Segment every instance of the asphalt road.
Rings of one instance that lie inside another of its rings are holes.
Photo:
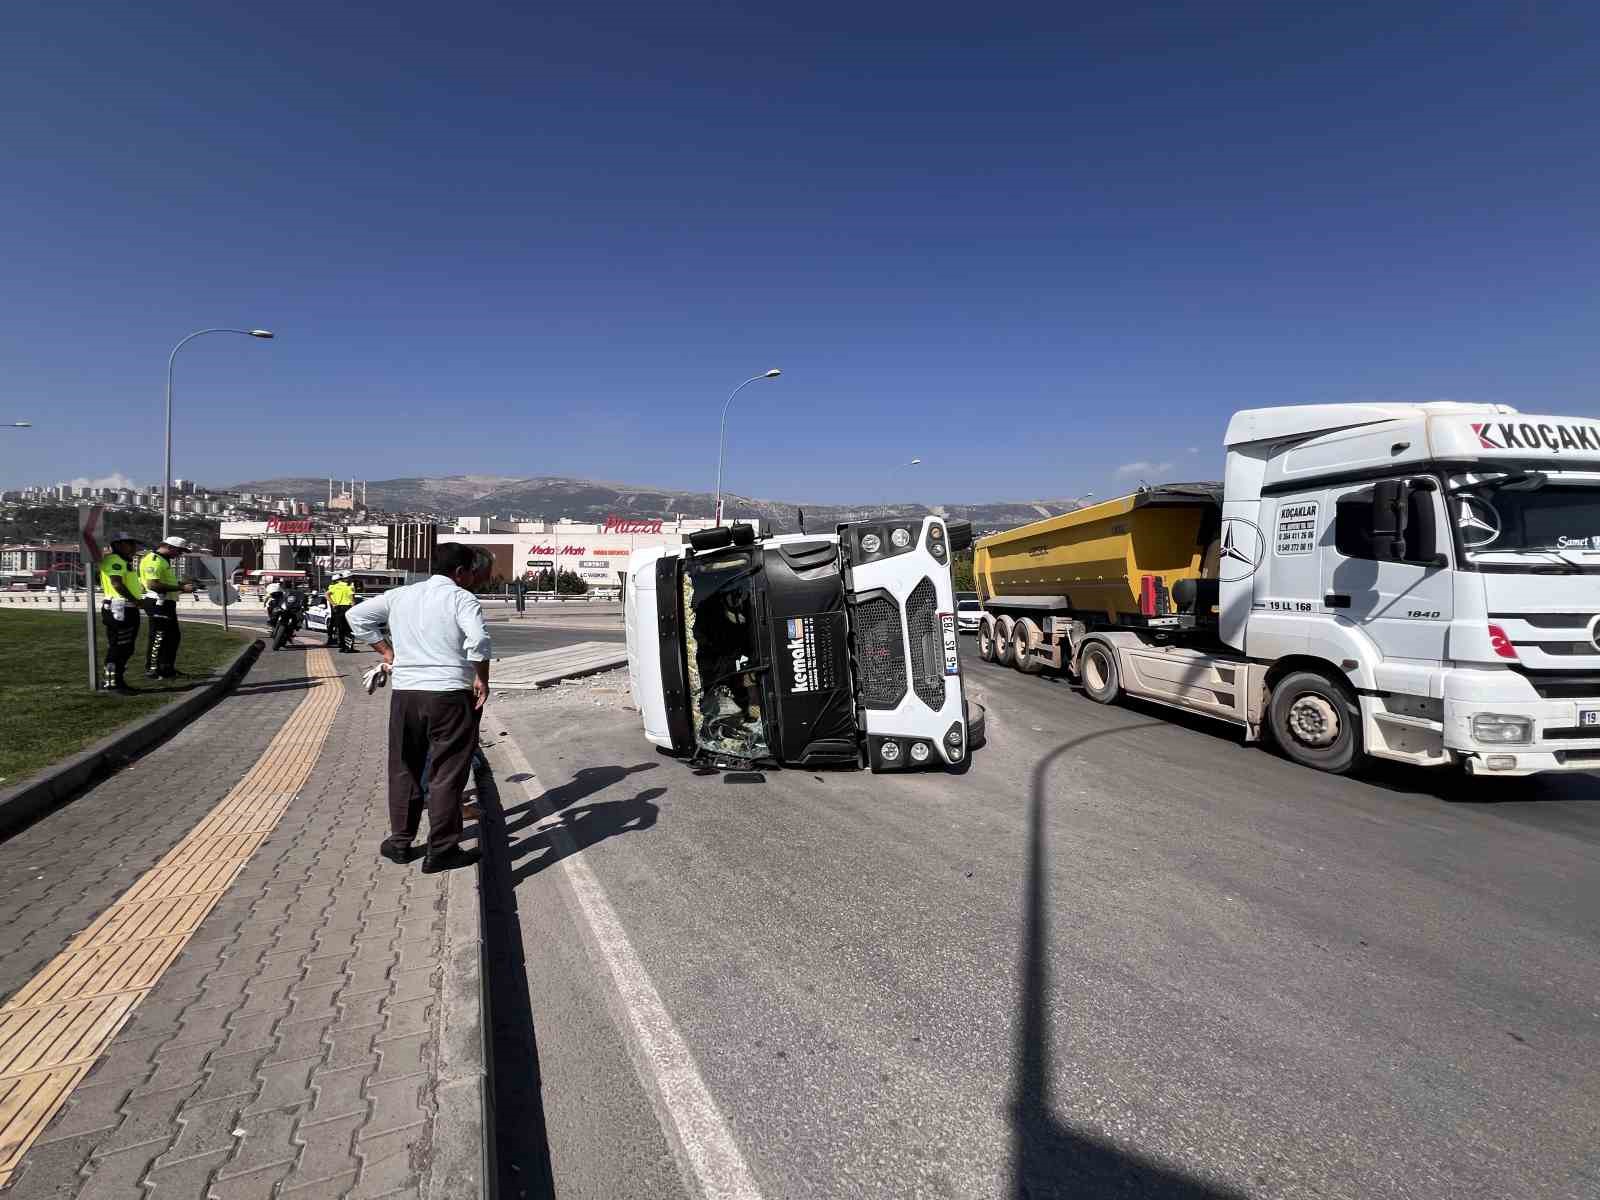
[[[779,1197],[907,1196],[1596,1197],[1600,1188],[1600,785],[1594,776],[1506,787],[1390,771],[1362,781],[1324,777],[1242,744],[1227,728],[1148,709],[1096,707],[1058,680],[1025,677],[967,657],[967,692],[988,705],[989,741],[965,776],[786,771],[745,778],[695,774],[645,744],[615,679],[497,701],[484,726],[507,815],[490,833],[508,838],[493,874],[502,890],[498,979],[515,979],[519,1003],[497,1002],[499,1099],[517,1128],[500,1134],[504,1178],[531,1197],[548,1171],[563,1197],[650,1198],[692,1194],[683,1180],[708,1173],[736,1185],[722,1194]],[[510,741],[537,778],[504,768]]]
[[[558,648],[584,641],[623,641],[625,637],[620,614],[575,611],[571,613],[541,614],[515,619],[486,605],[485,615],[495,656],[499,657]],[[257,606],[246,606],[242,615],[236,611],[230,611],[230,621],[266,632],[268,628],[265,617]],[[321,639],[321,632],[302,631],[295,636],[297,644],[310,644]]]

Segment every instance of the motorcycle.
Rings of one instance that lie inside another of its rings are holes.
[[[271,632],[272,650],[280,650],[292,643],[295,632],[304,627],[305,617],[304,599],[292,591],[269,607],[268,616]]]

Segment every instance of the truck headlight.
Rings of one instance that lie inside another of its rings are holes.
[[[882,543],[880,537],[872,532],[861,536],[860,545],[862,552],[869,554],[876,554],[881,549]]]
[[[911,541],[911,535],[908,529],[902,528],[895,528],[892,532],[890,536],[891,543],[897,548],[903,549],[909,546]]]
[[[931,752],[930,746],[926,742],[918,741],[913,743],[910,749],[910,756],[913,761],[920,764],[925,762],[929,759]]]
[[[1471,733],[1476,741],[1493,744],[1525,744],[1532,741],[1532,722],[1529,718],[1511,715],[1488,713],[1474,714],[1471,720]]]

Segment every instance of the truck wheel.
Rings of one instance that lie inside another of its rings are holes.
[[[1012,664],[1024,674],[1038,674],[1042,669],[1042,664],[1031,657],[1031,651],[1042,643],[1042,634],[1037,624],[1028,618],[1021,618],[1015,622],[1011,643],[1011,652]]]
[[[1276,684],[1270,697],[1269,716],[1274,737],[1285,754],[1298,763],[1334,774],[1345,774],[1356,768],[1363,759],[1360,709],[1356,699],[1334,682],[1313,670],[1290,673]]]
[[[1090,641],[1084,646],[1079,658],[1079,673],[1085,695],[1098,703],[1110,705],[1121,697],[1120,676],[1116,655],[1113,649],[1102,641]]]
[[[1012,644],[1013,622],[1011,617],[1003,616],[996,620],[994,636],[995,642],[993,663],[1003,666],[1011,666],[1013,662],[1012,655]]]
[[[994,623],[991,619],[984,619],[980,624],[978,635],[978,644],[979,656],[982,661],[989,662],[996,662],[997,650]]]

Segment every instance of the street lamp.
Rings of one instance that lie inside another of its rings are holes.
[[[15,428],[31,428],[32,424],[30,421],[21,421],[9,423],[4,427]]]
[[[746,380],[735,388],[730,394],[722,407],[715,504],[715,525],[720,526],[722,511],[722,484],[725,444],[726,416],[729,406],[735,395],[747,385],[762,379],[773,379],[781,376],[781,371],[775,368]]]
[[[169,356],[166,393],[162,537],[168,537],[171,511],[170,502],[172,414],[172,389],[173,365],[177,352],[188,342],[199,336],[212,333],[229,333],[269,340],[275,336],[272,332],[262,329],[209,328],[194,332],[178,342]]]

